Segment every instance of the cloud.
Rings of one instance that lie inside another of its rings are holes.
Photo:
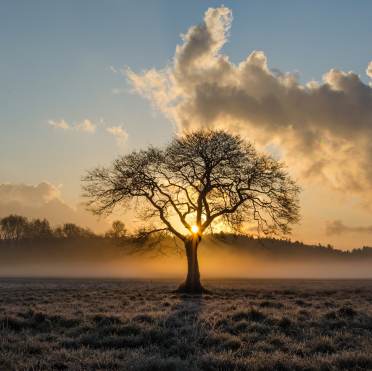
[[[43,182],[37,185],[15,184],[6,183],[4,184],[0,184],[0,202],[4,203],[7,202],[18,202],[27,205],[31,206],[49,202],[54,199],[59,199],[60,195],[60,188],[51,184],[47,182]]]
[[[86,119],[79,123],[75,126],[76,130],[89,133],[95,133],[96,129],[96,127],[90,120]]]
[[[119,73],[119,72],[114,66],[110,65],[109,68],[110,71],[115,74]]]
[[[79,122],[74,125],[68,123],[63,119],[59,120],[49,120],[48,123],[53,127],[57,129],[68,130],[72,130],[82,132],[91,133],[91,134],[95,133],[96,129],[96,125],[92,123],[92,121],[88,119],[85,119],[81,122]]]
[[[99,221],[89,213],[80,204],[73,208],[63,200],[61,194],[61,187],[52,184],[48,182],[43,182],[37,185],[19,184],[5,183],[0,185],[0,218],[13,214],[22,215],[31,218],[45,218],[55,225],[71,222],[91,228],[97,231],[102,231],[108,229],[108,223],[104,220]]]
[[[174,123],[180,131],[203,127],[221,127],[246,135],[262,148],[275,147],[302,182],[318,180],[350,195],[359,195],[367,202],[372,201],[372,141],[372,87],[364,83],[356,73],[332,69],[325,73],[321,82],[311,81],[306,84],[301,84],[296,73],[284,73],[270,67],[263,51],[252,51],[241,63],[234,64],[220,50],[228,40],[232,17],[231,9],[224,7],[207,10],[200,25],[192,26],[182,38],[182,43],[176,47],[174,58],[171,64],[162,69],[151,69],[138,73],[128,69],[126,74],[135,91],[148,99]],[[368,77],[372,77],[372,62],[367,70]]]
[[[368,65],[366,72],[367,76],[369,76],[372,80],[372,60]]]
[[[126,142],[128,138],[128,133],[121,127],[123,126],[114,126],[106,128],[106,131],[115,137],[118,145],[122,145]]]
[[[123,89],[117,88],[113,88],[111,91],[113,95],[120,95],[124,93],[126,91]]]
[[[50,120],[49,119],[48,124],[55,128],[59,129],[68,130],[70,129],[70,125],[63,119],[59,120]]]
[[[338,235],[346,233],[353,233],[362,234],[360,233],[368,234],[372,234],[372,225],[370,226],[357,226],[353,227],[345,225],[342,221],[338,220],[337,220],[329,222],[326,226],[326,234],[329,235]]]
[[[118,145],[121,146],[126,142],[128,138],[128,134],[125,130],[121,125],[115,126],[107,126],[107,124],[103,118],[99,118],[98,124],[94,124],[91,120],[85,119],[82,121],[75,124],[71,124],[67,123],[64,119],[58,120],[49,120],[48,123],[52,126],[57,129],[68,130],[87,133],[94,134],[99,126],[106,131],[106,132],[115,137]]]

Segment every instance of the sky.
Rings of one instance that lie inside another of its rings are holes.
[[[81,204],[81,178],[87,170],[98,165],[108,165],[116,156],[150,145],[163,145],[177,132],[192,127],[223,127],[236,132],[286,162],[303,191],[301,197],[302,221],[294,230],[292,238],[311,243],[330,243],[342,249],[372,245],[372,173],[370,167],[372,148],[368,139],[372,133],[372,66],[367,70],[372,58],[372,3],[365,1],[248,1],[109,1],[16,1],[2,3],[0,18],[0,217],[14,211],[33,217],[45,215],[55,223],[70,220],[101,231],[107,227],[107,220],[97,220],[86,212]]]

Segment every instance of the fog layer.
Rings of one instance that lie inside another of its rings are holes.
[[[343,252],[327,247],[311,246],[285,241],[266,239],[232,238],[226,239],[206,239],[199,247],[199,262],[202,278],[343,278],[372,278],[372,254],[369,248],[347,252]],[[137,278],[184,278],[187,269],[186,261],[182,248],[170,242],[160,248],[147,249],[137,248],[141,252],[134,254],[131,246],[119,246],[103,241],[80,242],[76,241],[56,246],[36,245],[27,245],[8,247],[0,246],[0,277],[72,277]]]

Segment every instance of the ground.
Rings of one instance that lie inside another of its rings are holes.
[[[181,296],[171,292],[177,285],[177,281],[81,280],[47,280],[1,279],[0,287],[0,370],[230,370],[356,370],[372,369],[372,281],[315,281],[275,280],[205,281],[205,286],[212,292],[202,297]]]

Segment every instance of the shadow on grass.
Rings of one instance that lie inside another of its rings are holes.
[[[182,359],[190,358],[196,355],[201,338],[205,338],[207,335],[208,329],[201,316],[204,301],[203,296],[188,295],[184,294],[177,295],[178,299],[171,307],[163,322],[164,330],[169,336],[169,343],[166,352],[168,356],[177,356]]]

